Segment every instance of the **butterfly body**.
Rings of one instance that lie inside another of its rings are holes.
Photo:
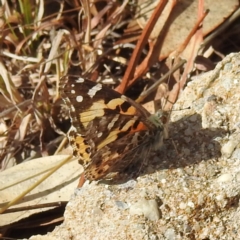
[[[64,100],[69,107],[72,126],[68,134],[69,141],[73,149],[73,155],[78,157],[85,170],[85,178],[91,180],[110,179],[116,174],[127,173],[134,168],[141,168],[143,164],[152,150],[156,150],[161,146],[164,134],[164,126],[158,115],[152,115],[140,105],[123,95],[99,83],[74,76],[68,76],[62,90]]]

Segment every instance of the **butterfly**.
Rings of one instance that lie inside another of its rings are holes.
[[[61,91],[65,102],[69,109],[71,121],[71,127],[68,133],[69,142],[73,149],[73,155],[79,158],[79,162],[83,165],[85,178],[91,181],[105,179],[114,179],[124,174],[133,175],[141,170],[141,169],[147,162],[149,154],[152,150],[158,150],[162,144],[166,129],[161,120],[162,114],[161,110],[152,115],[144,108],[140,104],[100,83],[94,82],[80,77],[68,75],[63,78],[64,83]]]

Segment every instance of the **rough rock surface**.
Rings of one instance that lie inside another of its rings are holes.
[[[173,108],[186,110],[173,111],[169,128],[169,139],[165,141],[164,147],[157,156],[154,156],[146,168],[146,173],[136,179],[120,185],[108,185],[93,183],[84,185],[82,189],[76,190],[66,209],[64,223],[47,236],[57,239],[103,240],[138,239],[150,240],[165,239],[169,240],[182,239],[240,239],[240,210],[239,206],[240,190],[240,53],[228,55],[214,70],[190,81]]]

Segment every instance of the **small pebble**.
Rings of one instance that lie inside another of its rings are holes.
[[[231,156],[238,143],[236,140],[230,139],[232,140],[230,140],[225,144],[222,146],[221,151],[222,155],[223,155],[228,158]]]
[[[218,182],[227,182],[232,180],[233,178],[231,174],[230,173],[226,173],[221,175],[216,179],[217,181]]]
[[[143,215],[148,219],[152,221],[155,221],[159,219],[160,218],[160,214],[157,202],[155,201],[157,200],[150,200],[142,199],[140,200],[134,204],[131,205],[130,210],[130,214],[133,215]]]

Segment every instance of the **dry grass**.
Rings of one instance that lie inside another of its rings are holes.
[[[151,93],[147,100],[153,100],[155,91],[159,84],[156,80],[172,69],[172,64],[160,63],[154,54],[149,55],[148,50],[154,52],[154,46],[147,44],[151,30],[142,30],[135,23],[135,28],[128,27],[133,24],[137,7],[134,1],[100,1],[90,5],[90,1],[83,1],[84,5],[77,1],[70,2],[44,1],[34,2],[36,1],[27,1],[8,2],[2,1],[1,14],[1,50],[0,73],[0,106],[1,116],[0,129],[1,133],[0,150],[1,169],[3,169],[34,157],[53,154],[62,139],[63,133],[69,128],[68,114],[63,105],[59,91],[62,77],[70,72],[89,78],[94,81],[99,80],[123,93],[127,92],[130,97],[143,101]],[[167,76],[167,82],[170,90],[176,88],[176,83],[180,83],[182,68],[171,77]],[[180,90],[179,86],[171,99],[174,103]],[[160,14],[164,5],[161,5],[153,14]],[[156,21],[152,19],[147,27],[152,28]],[[232,31],[227,34],[236,36],[239,31]],[[229,48],[232,52],[232,46],[238,47],[236,41]],[[155,81],[154,88],[146,91]],[[180,88],[184,86],[185,79]],[[222,46],[225,47],[226,39]],[[230,37],[226,41],[230,42]],[[179,62],[175,60],[175,65]],[[180,66],[184,63],[180,62]]]
[[[0,24],[1,29],[0,92],[0,165],[2,170],[27,160],[42,156],[51,155],[55,153],[70,125],[68,111],[64,105],[59,92],[63,76],[69,73],[73,73],[90,79],[94,81],[99,81],[140,102],[156,100],[164,95],[156,96],[158,85],[164,83],[168,88],[166,95],[171,103],[166,109],[171,109],[172,105],[176,100],[179,92],[184,86],[187,79],[187,74],[191,71],[196,55],[190,56],[184,70],[183,65],[185,61],[180,60],[180,51],[175,57],[174,64],[170,58],[163,60],[155,53],[161,51],[161,47],[164,40],[164,30],[155,43],[149,41],[151,30],[154,26],[164,7],[164,3],[157,6],[147,26],[142,30],[135,21],[136,13],[138,8],[135,1],[96,1],[95,5],[87,1],[34,1],[26,0],[7,2],[2,0]],[[228,53],[239,50],[239,24],[236,20],[221,39],[211,39],[206,46],[215,46],[216,51],[209,58],[200,58],[195,75],[213,68],[215,63]],[[190,33],[189,38],[196,34],[204,16],[196,21],[195,29]],[[188,44],[188,40],[177,49],[182,51]],[[207,51],[202,51],[203,56]]]

